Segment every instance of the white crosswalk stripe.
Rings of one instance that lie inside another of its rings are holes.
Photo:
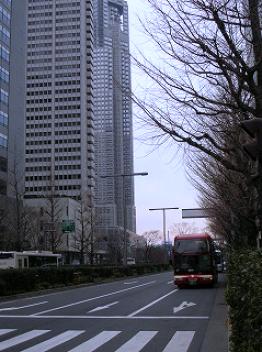
[[[164,352],[186,352],[188,349],[191,343],[195,333],[194,331],[177,331],[172,338],[166,347],[163,351]]]
[[[132,338],[118,349],[114,352],[139,352],[157,333],[157,331],[140,331]]]
[[[118,335],[121,331],[104,331],[99,334],[85,342],[81,344],[75,348],[69,351],[70,352],[92,352],[94,351],[105,343],[109,341],[114,337]]]
[[[55,347],[72,339],[78,336],[84,332],[85,331],[79,331],[69,330],[41,343],[38,344],[30,348],[24,350],[21,352],[45,352]]]
[[[2,351],[6,349],[17,345],[30,340],[37,337],[42,335],[50,331],[51,330],[32,330],[32,331],[25,333],[9,339],[2,342],[0,342],[0,351]]]
[[[34,343],[32,340],[32,346],[23,350],[19,349],[22,352],[45,352],[51,350],[55,350],[56,347],[73,339],[86,332],[85,330],[68,330],[58,334],[39,343]],[[95,351],[105,344],[110,342],[115,337],[124,332],[122,331],[103,331],[88,339],[83,339],[77,346],[70,350],[66,349],[64,351],[73,352],[91,352]],[[160,331],[138,331],[136,334],[126,341],[123,342],[115,352],[140,352],[155,336],[156,340]],[[195,334],[195,331],[177,331],[161,352],[187,352],[191,344]],[[32,330],[27,332],[5,340],[5,341],[0,342],[0,351],[3,351],[29,341],[41,336],[52,331],[50,330]],[[0,329],[0,337],[11,332],[17,331],[17,329]]]
[[[8,333],[17,330],[15,329],[0,329],[0,336]]]

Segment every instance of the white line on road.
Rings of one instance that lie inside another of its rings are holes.
[[[178,291],[176,288],[175,290],[174,290],[163,296],[154,301],[143,307],[128,315],[128,317],[132,317],[143,311],[148,308],[157,303],[165,298]]]
[[[172,281],[170,281],[166,284],[173,284],[174,283],[173,279]]]
[[[109,304],[95,308],[89,311],[88,313],[94,312],[110,308],[110,307],[119,303],[119,301],[114,301],[116,302],[113,302]]]
[[[194,336],[195,332],[193,331],[177,331],[172,338],[166,347],[163,351],[164,352],[187,352],[190,345]]]
[[[143,320],[150,319],[209,319],[209,316],[131,316],[133,317],[127,316],[89,316],[83,315],[85,316],[79,315],[47,315],[43,316],[25,315],[0,315],[0,318],[4,318],[27,319],[121,319],[126,320],[131,319],[135,320],[136,319],[145,319]]]
[[[124,285],[136,284],[138,281],[130,281],[128,282],[124,282]]]
[[[50,331],[51,330],[33,330],[31,331],[17,336],[9,339],[2,342],[0,342],[0,351],[2,351],[11,347],[15,346],[24,342],[32,339],[42,335]]]
[[[114,352],[137,352],[141,351],[146,344],[157,334],[157,331],[140,331],[132,338],[118,349]]]
[[[0,329],[0,336],[8,333],[17,330],[15,329]]]
[[[20,352],[45,352],[74,338],[85,332],[84,330],[69,330],[45,341],[35,345]]]
[[[125,292],[136,288],[143,287],[154,283],[157,281],[151,281],[144,284],[139,285],[128,288],[123,289],[99,296],[88,299],[83,300],[79,301],[73,303],[58,307],[50,309],[33,314],[32,315],[33,317],[36,316],[58,310],[74,306],[91,301],[102,298],[118,294],[119,293]]]
[[[75,348],[69,351],[70,352],[90,352],[94,351],[101,346],[112,339],[114,337],[118,335],[122,331],[104,331],[99,334],[85,342],[81,344]]]
[[[22,309],[35,306],[42,305],[48,303],[48,301],[42,301],[44,302],[40,302],[33,304],[28,305],[17,307],[12,307],[2,308],[1,307],[0,312],[3,311],[15,310]]]

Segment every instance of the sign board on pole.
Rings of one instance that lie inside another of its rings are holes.
[[[210,215],[210,210],[212,209],[202,208],[197,208],[193,209],[182,209],[182,218],[205,218],[212,217],[211,213]]]
[[[72,220],[63,220],[62,223],[62,231],[65,232],[71,232],[75,231],[75,222]]]

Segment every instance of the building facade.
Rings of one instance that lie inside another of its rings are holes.
[[[25,199],[45,198],[47,194],[52,193],[56,197],[69,197],[75,199],[85,198],[92,205],[94,188],[94,157],[93,84],[92,80],[93,66],[93,0],[87,0],[22,0],[26,4],[27,18],[26,25],[27,29],[26,52],[26,80],[25,153]]]
[[[127,2],[123,0],[94,0],[94,19],[95,37],[94,62],[95,131],[95,164],[97,177],[95,189],[95,203],[98,216],[98,221],[103,228],[125,227],[131,231],[135,232],[136,224],[134,201],[134,177],[117,177],[117,175],[133,174],[133,141],[131,100],[129,95],[131,87],[128,18],[128,11]]]
[[[0,0],[0,211],[4,204],[7,196],[8,174],[8,148],[9,126],[9,93],[10,71],[10,35],[11,13],[11,0]]]

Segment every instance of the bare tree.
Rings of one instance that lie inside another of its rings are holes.
[[[262,42],[260,16],[261,0],[249,0],[243,1],[233,0],[147,0],[152,10],[152,18],[143,24],[146,32],[158,49],[157,61],[152,54],[149,60],[141,53],[143,59],[135,59],[138,66],[151,81],[151,87],[150,94],[142,99],[134,98],[141,111],[140,115],[157,133],[157,137],[163,141],[168,139],[188,146],[190,151],[197,150],[207,155],[228,169],[245,173],[246,169],[241,164],[233,162],[228,156],[235,152],[235,145],[226,145],[220,136],[229,132],[224,128],[224,124],[235,121],[235,130],[237,130],[237,121],[254,117],[262,117]],[[222,129],[220,121],[224,121]]]
[[[199,229],[195,226],[194,222],[193,224],[191,224],[187,222],[182,222],[180,223],[176,223],[171,226],[171,233],[173,236],[180,235],[196,233],[200,232],[199,231]]]
[[[152,249],[154,246],[158,246],[163,240],[163,238],[160,231],[158,230],[151,230],[143,233],[142,236],[145,240],[145,245],[144,250],[145,256],[145,260],[148,264],[150,261],[150,257],[152,250]]]

